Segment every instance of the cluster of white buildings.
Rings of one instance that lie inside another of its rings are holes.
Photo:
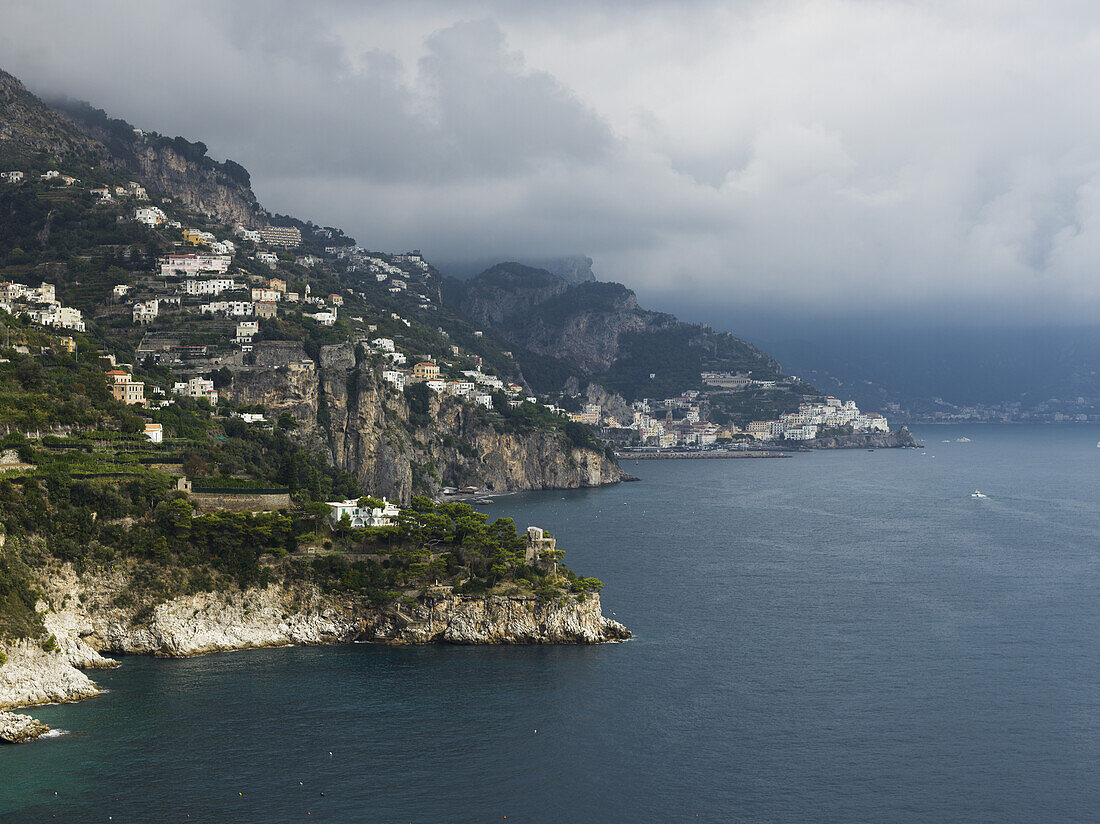
[[[823,402],[801,403],[798,412],[784,414],[777,419],[753,421],[742,429],[735,426],[724,427],[702,419],[700,392],[691,390],[678,397],[656,402],[664,411],[663,419],[654,413],[654,407],[647,399],[633,403],[631,422],[618,421],[604,412],[598,404],[585,404],[582,412],[569,414],[573,420],[597,426],[618,427],[636,431],[642,442],[665,447],[680,445],[708,446],[719,439],[747,435],[758,441],[803,441],[816,439],[822,430],[850,428],[852,432],[889,432],[888,421],[883,415],[862,413],[853,401],[843,402],[834,397],[828,397]],[[672,410],[677,410],[677,418],[673,418]]]
[[[423,383],[432,391],[464,399],[488,409],[494,409],[492,393],[501,390],[514,398],[522,396],[523,388],[517,384],[505,383],[498,377],[485,374],[478,370],[467,370],[460,373],[461,378],[449,379],[443,376],[439,366],[432,360],[417,362],[410,371],[391,368],[383,370],[382,378],[400,391],[410,384]],[[396,366],[407,362],[407,356],[396,350],[393,338],[378,337],[371,341],[370,351],[382,355]],[[526,398],[535,403],[535,398]]]
[[[811,440],[817,437],[820,430],[845,428],[850,427],[853,432],[890,432],[886,417],[876,413],[863,414],[858,408],[854,401],[843,402],[834,397],[829,397],[822,403],[801,403],[798,412],[784,414],[776,421],[759,421],[750,423],[746,430],[758,440],[772,440],[780,438],[787,440]]]
[[[0,308],[13,315],[27,316],[34,323],[55,328],[62,328],[80,332],[85,332],[85,324],[81,311],[71,307],[64,307],[56,298],[54,285],[43,282],[37,288],[11,282],[0,283]]]
[[[164,211],[158,207],[152,206],[135,208],[134,220],[152,228],[159,226],[168,222],[168,218]]]

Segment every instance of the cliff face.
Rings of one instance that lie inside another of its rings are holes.
[[[253,351],[254,366],[234,365],[228,366],[234,375],[232,383],[220,390],[227,399],[242,405],[262,405],[276,416],[284,411],[290,412],[303,430],[310,431],[316,428],[318,420],[318,376],[300,342],[266,341],[256,343]]]
[[[619,355],[621,335],[630,332],[646,332],[666,328],[677,321],[670,316],[641,309],[633,292],[620,284],[587,282],[572,285],[550,272],[512,264],[502,264],[463,284],[451,284],[447,296],[463,313],[480,322],[498,327],[509,341],[539,354],[563,359],[572,363],[588,374],[598,374],[609,369]]]
[[[230,161],[219,163],[205,155],[206,146],[179,138],[174,140],[136,133],[130,124],[106,117],[105,113],[81,102],[69,100],[54,101],[51,107],[26,89],[17,78],[0,70],[0,160],[19,163],[44,153],[59,162],[78,161],[88,165],[99,165],[131,175],[149,189],[177,198],[187,208],[202,212],[224,222],[265,225],[268,219],[250,188],[247,170]]]
[[[274,585],[264,589],[201,594],[118,606],[115,600],[131,581],[125,572],[78,575],[68,566],[56,570],[43,584],[45,601],[39,605],[58,648],[46,652],[40,642],[22,641],[0,644],[7,661],[0,666],[0,710],[97,696],[99,689],[81,669],[115,666],[117,662],[101,657],[100,651],[180,657],[219,651],[308,644],[368,641],[390,644],[456,643],[463,644],[602,643],[630,638],[628,629],[602,615],[599,596],[589,595],[584,600],[538,603],[535,599],[494,596],[426,596],[414,606],[372,606],[352,598],[325,594],[310,586],[291,588]],[[48,728],[25,716],[0,715],[0,739],[22,741],[45,733]]]
[[[460,644],[549,644],[576,643],[591,644],[630,638],[631,634],[622,624],[603,616],[598,595],[589,595],[585,601],[562,604],[540,604],[534,599],[498,597],[464,597],[450,596],[425,600],[407,614],[388,613],[366,631],[372,640],[403,644],[442,642]]]
[[[565,280],[543,269],[538,269],[513,262],[496,265],[477,276],[473,281],[463,284],[452,281],[446,284],[449,300],[456,303],[467,316],[481,324],[504,324],[508,319],[529,314],[533,308],[566,291],[569,285]]]
[[[127,169],[148,187],[164,192],[178,199],[186,208],[201,212],[225,223],[239,223],[247,226],[266,225],[267,220],[250,188],[232,180],[209,165],[187,159],[172,148],[138,140],[133,144],[130,152],[120,158]]]
[[[885,448],[914,447],[919,446],[911,433],[905,426],[895,432],[867,432],[820,438],[804,443],[815,448],[827,449],[850,448]]]
[[[305,356],[297,344],[257,344],[257,367],[235,369],[232,385],[223,390],[227,398],[241,404],[264,404],[272,418],[288,410],[298,420],[301,436],[329,453],[334,464],[354,474],[365,489],[406,505],[415,493],[438,494],[444,485],[474,485],[490,492],[595,486],[621,481],[623,474],[618,465],[601,451],[576,448],[554,432],[501,433],[468,406],[447,396],[433,395],[425,414],[412,415],[405,397],[380,379],[376,364],[357,357],[352,343],[321,347],[319,367],[314,371],[293,366]]]
[[[379,377],[374,365],[367,361],[357,363],[351,345],[322,348],[322,397],[330,415],[334,459],[338,465],[355,474],[366,488],[406,503],[417,489],[436,495],[443,485],[475,485],[491,492],[593,486],[621,481],[623,475],[617,464],[601,452],[568,446],[558,434],[550,432],[515,433],[498,431],[479,416],[474,409],[452,398],[433,394],[426,414],[413,416],[404,397],[393,392]]]

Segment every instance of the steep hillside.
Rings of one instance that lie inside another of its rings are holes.
[[[77,161],[91,165],[110,162],[111,152],[101,143],[58,115],[24,87],[21,81],[0,69],[0,167],[16,167],[40,157]]]
[[[207,145],[180,137],[170,138],[151,132],[142,132],[123,120],[109,118],[105,112],[80,101],[59,99],[50,101],[52,107],[78,128],[108,149],[115,164],[141,181],[145,186],[178,199],[185,208],[202,213],[222,222],[250,225],[266,225],[267,217],[250,188],[250,176],[245,168],[231,160],[218,162],[207,156]]]
[[[70,174],[101,185],[105,176],[129,177],[153,192],[176,198],[184,207],[223,222],[265,226],[269,220],[250,189],[249,173],[231,159],[220,163],[208,157],[204,143],[141,132],[125,121],[109,118],[104,112],[82,102],[63,99],[52,102],[52,108],[26,89],[17,78],[0,70],[0,170],[17,169],[36,174],[62,164]]]
[[[493,331],[522,349],[515,353],[530,384],[540,392],[561,391],[563,380],[573,377],[581,383],[597,382],[631,400],[642,397],[666,397],[699,386],[701,371],[751,372],[756,379],[773,379],[783,375],[777,360],[734,336],[678,321],[673,315],[641,309],[633,292],[621,284],[601,282],[571,284],[549,272],[513,263],[502,263],[467,281],[448,280],[444,291],[445,299],[462,313],[493,327]],[[561,360],[573,368],[564,370],[546,358]]]

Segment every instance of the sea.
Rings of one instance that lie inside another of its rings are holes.
[[[603,609],[635,632],[629,642],[598,646],[389,648],[367,644],[236,652],[179,660],[126,657],[119,669],[92,673],[107,693],[88,701],[32,711],[65,735],[0,750],[0,822],[509,822],[846,822],[1097,822],[1100,807],[1100,426],[975,425],[914,428],[923,449],[810,452],[783,459],[626,461],[639,482],[598,489],[501,496],[486,512],[552,531],[572,568],[604,581]]]

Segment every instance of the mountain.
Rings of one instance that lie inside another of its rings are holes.
[[[111,154],[103,144],[60,116],[29,91],[17,78],[0,69],[0,165],[14,168],[23,166],[40,159],[74,162],[91,165],[112,162]]]
[[[746,341],[701,325],[685,324],[669,314],[647,310],[639,306],[634,292],[621,284],[602,282],[572,284],[546,270],[509,262],[493,266],[467,282],[449,278],[444,286],[444,301],[516,346],[515,355],[532,387],[543,392],[561,391],[568,380],[580,384],[597,383],[627,399],[672,397],[699,386],[703,371],[750,373],[758,380],[774,380],[784,377],[778,361]]]
[[[517,262],[530,268],[545,270],[572,284],[587,282],[597,280],[592,268],[593,262],[592,258],[582,255],[568,255],[552,257],[517,257]],[[437,265],[445,275],[462,280],[467,280],[496,265],[497,260],[484,260],[476,261],[441,262]]]
[[[0,85],[0,300],[0,707],[85,697],[97,690],[75,667],[108,666],[96,651],[177,655],[278,644],[370,640],[398,643],[592,643],[630,635],[600,614],[598,581],[565,568],[553,538],[519,533],[511,518],[490,519],[444,487],[476,487],[479,493],[599,485],[624,479],[613,453],[590,428],[529,399],[521,367],[502,339],[440,303],[441,275],[416,252],[393,254],[360,248],[338,229],[265,213],[253,197],[244,167],[208,158],[204,144],[139,131],[84,104],[57,103],[63,114],[48,107],[8,74]],[[77,615],[35,609],[42,600],[82,604]],[[260,233],[269,219],[285,231]]]
[[[69,173],[91,182],[104,182],[93,178],[108,173],[133,176],[148,188],[178,199],[185,208],[200,212],[222,222],[265,226],[269,221],[250,188],[250,177],[244,168],[230,159],[220,163],[207,156],[207,146],[178,137],[170,138],[142,132],[123,120],[109,118],[106,113],[78,100],[58,99],[50,106],[27,90],[17,78],[0,70],[0,167],[41,173],[58,164],[64,164]]]
[[[141,180],[147,186],[164,192],[178,199],[185,208],[203,213],[221,222],[251,225],[268,225],[267,214],[259,204],[250,187],[250,175],[244,167],[231,160],[219,162],[207,156],[207,145],[180,137],[169,138],[153,132],[143,132],[125,121],[111,118],[104,112],[81,101],[60,98],[49,101],[52,108],[107,148],[117,167]]]

